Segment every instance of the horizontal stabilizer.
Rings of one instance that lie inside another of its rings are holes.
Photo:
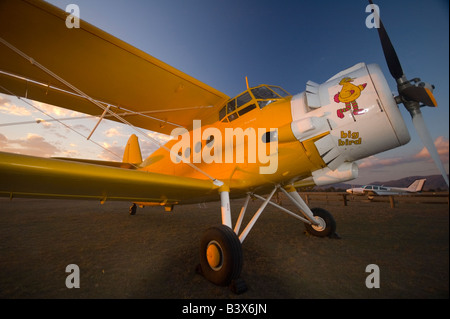
[[[124,162],[108,161],[95,160],[87,159],[69,158],[59,157],[52,157],[52,159],[82,163],[103,166],[119,168],[126,169],[136,169],[137,167],[135,164],[131,163]]]

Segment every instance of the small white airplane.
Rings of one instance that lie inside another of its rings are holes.
[[[369,199],[371,199],[375,196],[379,196],[396,195],[421,192],[424,186],[426,179],[417,179],[410,185],[406,188],[394,187],[390,187],[374,185],[364,185],[360,187],[356,188],[351,188],[346,190],[347,193],[358,195],[368,195]]]

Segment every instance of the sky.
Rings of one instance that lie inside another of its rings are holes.
[[[292,94],[304,92],[307,80],[323,83],[336,73],[360,62],[375,63],[380,65],[395,95],[396,85],[387,68],[376,29],[366,28],[367,1],[361,0],[330,1],[258,0],[48,0],[64,10],[71,2],[78,5],[82,19],[230,96],[235,96],[246,89],[245,79],[247,75],[250,86],[265,84],[279,85]],[[449,0],[412,1],[408,0],[374,0],[380,9],[380,15],[398,55],[407,78],[419,77],[424,81],[435,85],[434,94],[438,103],[438,108],[422,108],[425,120],[445,167],[448,173],[449,158]],[[64,121],[84,136],[78,135],[55,121],[36,123],[36,119],[49,119],[31,106],[42,108],[54,117],[65,118],[77,116],[74,112],[31,101],[23,101],[9,95],[0,95],[0,150],[38,156],[58,156],[120,161],[128,137],[134,132],[129,128],[120,124],[103,121],[92,136],[93,143],[85,139],[96,124],[95,118]],[[440,174],[414,130],[409,114],[401,104],[400,108],[411,136],[411,142],[404,146],[358,161],[360,175],[352,184],[363,184],[375,181],[386,181],[416,175]],[[143,156],[147,156],[157,148],[147,140],[140,139]],[[30,122],[32,124],[10,124]]]

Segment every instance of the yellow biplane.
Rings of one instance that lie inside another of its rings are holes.
[[[399,97],[394,97],[378,65],[359,63],[337,74],[322,84],[308,82],[303,93],[292,95],[278,86],[264,85],[249,87],[235,98],[230,97],[83,21],[77,28],[68,28],[66,24],[68,13],[45,2],[37,0],[0,0],[0,93],[56,105],[72,110],[129,125],[147,137],[140,129],[169,134],[175,137],[143,161],[137,135],[130,136],[122,162],[112,162],[77,159],[43,158],[0,152],[0,196],[9,197],[88,199],[100,201],[128,201],[133,203],[130,213],[135,215],[137,206],[160,205],[169,211],[176,205],[220,200],[222,224],[208,229],[201,240],[199,271],[210,281],[218,285],[232,285],[237,293],[245,288],[239,282],[242,265],[242,243],[268,204],[275,206],[303,222],[308,232],[317,236],[334,236],[336,224],[331,214],[322,208],[310,209],[297,192],[295,187],[332,184],[357,178],[358,170],[355,161],[408,143],[410,137],[397,104],[402,102],[410,112],[421,136],[427,136],[423,142],[433,155],[437,152],[423,124],[420,105],[437,106],[431,86],[423,82],[413,83],[407,80],[383,26],[378,29],[390,71],[398,84]],[[241,226],[250,198],[258,198],[263,202],[246,227]],[[283,192],[299,210],[292,212],[272,201],[275,192]],[[234,228],[230,210],[230,199],[246,197]]]

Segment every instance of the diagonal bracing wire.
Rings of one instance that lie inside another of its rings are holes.
[[[71,89],[104,111],[110,114],[118,120],[123,123],[131,127],[138,133],[142,135],[153,143],[166,150],[173,155],[179,160],[196,170],[208,178],[212,180],[215,185],[222,186],[223,182],[216,179],[195,165],[187,161],[160,142],[144,133],[143,131],[136,127],[119,115],[109,110],[109,108],[105,107],[100,103],[91,97],[50,70],[5,40],[0,36],[0,42],[35,66]]]
[[[38,111],[44,114],[52,119],[52,121],[55,121],[84,138],[87,139],[87,136],[86,136],[69,126],[65,124],[60,120],[54,117],[48,113],[34,105],[26,100],[15,94],[0,84],[0,88],[9,94],[16,97],[17,98]],[[90,140],[91,142],[120,159],[122,158],[117,154],[108,149],[100,144],[92,140]],[[34,123],[38,121],[34,121],[30,123]],[[134,164],[131,165],[135,166],[137,168]],[[18,124],[22,124],[24,123],[20,123]]]

